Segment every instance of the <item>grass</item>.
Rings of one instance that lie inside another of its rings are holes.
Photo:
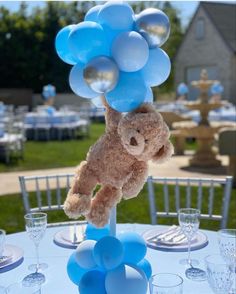
[[[5,229],[8,233],[12,233],[24,230],[24,211],[21,197],[19,194],[0,196],[0,228]],[[150,223],[149,209],[149,205],[147,193],[147,187],[145,186],[138,197],[126,201],[122,201],[118,206],[117,220],[119,223],[126,222],[133,223],[131,222],[142,223]],[[236,189],[234,189],[232,193],[229,215],[228,228],[236,228]],[[63,211],[54,211],[48,213],[48,222],[67,221],[69,220]],[[214,212],[219,213],[222,206],[222,187],[217,187],[215,190],[214,207],[216,208]],[[219,222],[215,221],[203,220],[201,222],[201,228],[212,230],[219,230]],[[160,211],[163,209],[164,201],[161,193],[162,185],[155,185],[156,195],[161,195],[156,197],[156,204]],[[208,189],[204,187],[203,189],[204,197],[202,213],[206,212],[208,205]],[[174,209],[174,191],[173,186],[170,186],[170,208]],[[164,224],[170,224],[177,223],[177,219],[160,219],[157,223]],[[182,197],[181,206],[185,207],[185,187],[181,187],[180,194]],[[196,203],[197,187],[192,187],[193,207]],[[36,204],[36,199],[31,194],[30,198],[34,207]],[[62,199],[66,197],[66,192],[64,191]],[[56,197],[55,191],[51,198]]]

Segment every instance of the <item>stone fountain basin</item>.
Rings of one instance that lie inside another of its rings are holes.
[[[202,101],[200,100],[196,100],[198,101],[188,102],[184,103],[184,104],[188,109],[193,110],[199,110],[201,112],[208,112],[215,109],[220,108],[226,105],[228,103],[224,101],[211,103],[212,102],[206,103],[202,103]]]
[[[193,122],[189,122],[184,121],[180,122],[177,122],[173,123],[173,128],[177,130],[180,130],[183,136],[189,137],[193,137],[197,139],[213,139],[215,134],[222,128],[227,127],[236,127],[236,123],[232,122],[224,121],[220,121],[210,122],[210,126],[201,125],[197,125],[197,123]]]

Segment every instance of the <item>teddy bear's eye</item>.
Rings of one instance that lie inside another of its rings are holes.
[[[144,142],[147,143],[148,143],[148,140],[146,138]]]
[[[140,130],[139,129],[135,130],[139,133],[140,133]]]

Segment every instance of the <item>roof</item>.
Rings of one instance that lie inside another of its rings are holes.
[[[209,2],[200,2],[200,4],[208,15],[214,25],[227,45],[230,47],[233,52],[236,52],[236,5],[234,4],[219,3]]]

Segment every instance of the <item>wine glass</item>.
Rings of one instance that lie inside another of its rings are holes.
[[[232,280],[232,286],[230,291],[229,294],[235,294],[236,292],[236,229],[223,229],[218,231],[218,239],[220,251],[220,253],[222,257],[228,265],[230,270],[231,270],[233,282]]]
[[[39,244],[44,235],[47,225],[47,214],[45,213],[29,213],[24,216],[25,220],[26,230],[28,234],[30,239],[33,241],[35,246],[36,252],[37,263],[29,266],[29,270],[34,270],[35,272],[28,275],[24,278],[22,282],[24,286],[31,286],[35,284],[41,284],[45,282],[45,277],[43,274],[38,272],[41,269],[47,268],[47,264],[40,264],[39,261],[39,254],[38,252]]]
[[[186,237],[188,242],[188,255],[187,259],[184,259],[180,260],[180,263],[186,265],[190,265],[195,266],[193,265],[197,265],[200,263],[196,260],[194,260],[190,259],[191,247],[191,241],[196,234],[198,230],[200,222],[200,212],[198,209],[188,208],[183,208],[178,210],[178,218],[179,224],[183,233]]]
[[[200,212],[198,209],[188,208],[183,208],[178,211],[178,213],[179,223],[182,231],[186,237],[188,241],[188,257],[189,258],[180,260],[180,263],[183,264],[190,266],[186,269],[185,274],[187,278],[192,280],[199,281],[204,281],[207,279],[205,271],[199,268],[195,267],[195,266],[200,263],[196,260],[194,260],[190,259],[191,247],[191,241],[197,232],[199,227],[200,221]]]

